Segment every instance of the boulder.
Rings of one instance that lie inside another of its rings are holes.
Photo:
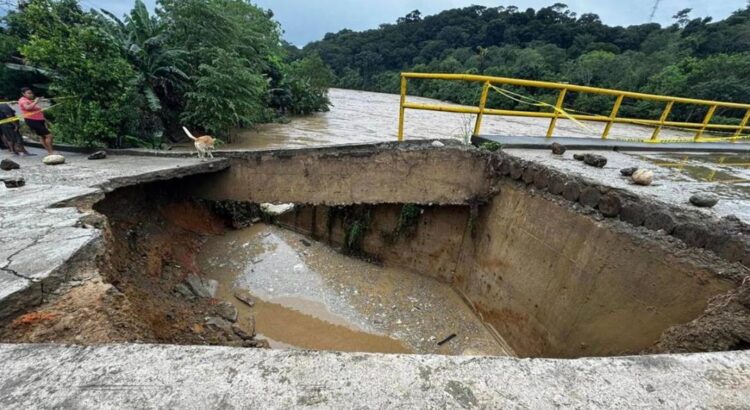
[[[0,163],[0,169],[4,171],[8,171],[17,169],[21,168],[19,164],[11,160],[7,159],[3,159]]]
[[[43,158],[42,162],[46,165],[57,165],[64,164],[65,162],[65,157],[61,155],[55,154],[51,154],[53,155],[48,155]]]
[[[719,199],[717,196],[709,194],[698,194],[691,196],[689,200],[692,205],[699,207],[706,208],[710,208],[714,206],[718,203]]]
[[[99,160],[104,159],[108,156],[107,155],[106,151],[101,150],[103,151],[98,151],[93,153],[86,158],[89,160]]]
[[[186,281],[187,284],[196,296],[204,298],[212,298],[215,296],[218,286],[218,282],[215,280],[209,280],[201,278],[194,274],[190,274]]]
[[[251,295],[245,290],[241,289],[234,291],[234,297],[245,304],[250,307],[253,307],[255,304],[255,302]]]
[[[636,167],[628,167],[630,168],[625,168],[620,170],[620,172],[622,176],[630,177],[639,169]]]
[[[601,155],[593,154],[585,154],[584,157],[583,162],[588,165],[600,168],[603,168],[608,162],[607,158]]]
[[[551,145],[552,153],[555,155],[563,155],[567,150],[567,148],[563,145],[555,142]]]
[[[638,185],[647,186],[653,183],[654,174],[651,170],[639,169],[633,173],[631,177],[634,183]]]
[[[253,329],[249,331],[237,324],[232,324],[231,328],[236,335],[243,340],[251,340],[254,338],[255,334],[254,326],[252,326]]]
[[[446,146],[445,145],[445,144],[441,142],[436,140],[437,141],[433,141],[431,145],[438,148]]]
[[[216,314],[226,320],[233,323],[237,321],[238,316],[238,312],[236,307],[232,304],[228,302],[219,302],[215,307]]]
[[[19,188],[25,186],[25,179],[22,177],[18,177],[14,178],[6,178],[2,180],[6,188]]]

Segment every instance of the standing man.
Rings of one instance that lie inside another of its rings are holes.
[[[27,86],[22,89],[22,96],[19,100],[19,107],[27,125],[40,137],[40,141],[49,154],[53,154],[53,136],[46,126],[46,120],[42,111],[42,108],[38,106],[40,97],[35,97],[34,92]]]
[[[24,156],[33,154],[27,152],[23,144],[23,139],[19,131],[20,122],[19,121],[14,110],[7,104],[0,104],[0,130],[2,133],[2,137],[11,152],[16,155]]]

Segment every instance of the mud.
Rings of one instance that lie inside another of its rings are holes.
[[[484,355],[506,355],[510,353],[497,341],[456,292],[446,285],[408,270],[379,266],[341,254],[323,244],[276,227],[259,224],[250,228],[210,238],[199,255],[200,266],[207,276],[220,282],[219,298],[232,299],[235,291],[248,290],[257,301],[251,310],[244,306],[240,313],[255,314],[256,332],[286,347],[368,352],[461,354],[467,352]],[[437,343],[456,333],[456,338],[442,345]]]

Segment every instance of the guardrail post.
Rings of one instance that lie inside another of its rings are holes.
[[[694,140],[697,141],[702,137],[714,114],[718,107],[717,105],[712,105],[709,109],[705,117],[701,127],[696,134]]]
[[[651,141],[658,141],[659,134],[670,114],[674,104],[674,101],[669,101],[665,107],[660,118],[659,123],[656,127],[651,137]]]
[[[484,83],[482,93],[480,98],[479,109],[477,116],[473,133],[473,136],[477,137],[479,134],[482,122],[484,112],[488,96],[488,92],[490,87],[490,82],[488,81]]]
[[[554,116],[551,120],[546,136],[547,138],[551,138],[553,135],[557,120],[560,114],[560,110],[562,109],[567,90],[566,88],[562,88],[559,92],[555,106],[555,111]]]
[[[739,126],[739,127],[734,135],[731,140],[732,142],[736,142],[740,137],[745,128],[750,120],[750,108],[746,113]]]
[[[400,109],[398,129],[398,141],[402,142],[404,138],[404,129],[405,113],[405,109],[404,105],[406,101],[407,89],[407,79],[402,73],[401,80],[401,88],[400,105]]]
[[[610,115],[609,120],[606,125],[602,135],[602,139],[607,139],[620,108],[624,99],[624,95],[620,94],[617,98],[614,105]]]

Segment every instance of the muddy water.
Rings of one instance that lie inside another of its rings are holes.
[[[399,269],[380,267],[342,255],[322,244],[309,241],[302,236],[279,228],[260,224],[247,229],[229,232],[209,239],[198,258],[201,268],[208,277],[219,280],[220,286],[217,297],[231,302],[240,308],[240,320],[249,320],[254,314],[257,332],[276,348],[298,348],[363,352],[504,355],[509,353],[451,288],[432,279]],[[257,301],[252,309],[237,301],[233,295],[239,291],[249,292]],[[453,334],[457,335],[443,345],[438,344]]]
[[[329,96],[333,105],[329,112],[294,118],[287,124],[265,124],[251,130],[238,130],[233,133],[233,141],[221,149],[251,149],[305,147],[327,145],[396,141],[400,95],[340,89],[330,89]],[[405,139],[421,139],[450,138],[465,140],[472,133],[475,119],[474,115],[427,111],[407,110],[405,125]],[[549,125],[549,119],[485,116],[482,127],[482,134],[512,136],[545,136]],[[587,122],[583,126],[561,118],[557,124],[555,136],[600,138],[604,124]],[[623,124],[615,124],[609,138],[649,138],[653,132],[652,128]],[[690,135],[672,130],[663,130],[662,138]],[[410,96],[409,102],[436,103],[436,100]]]

